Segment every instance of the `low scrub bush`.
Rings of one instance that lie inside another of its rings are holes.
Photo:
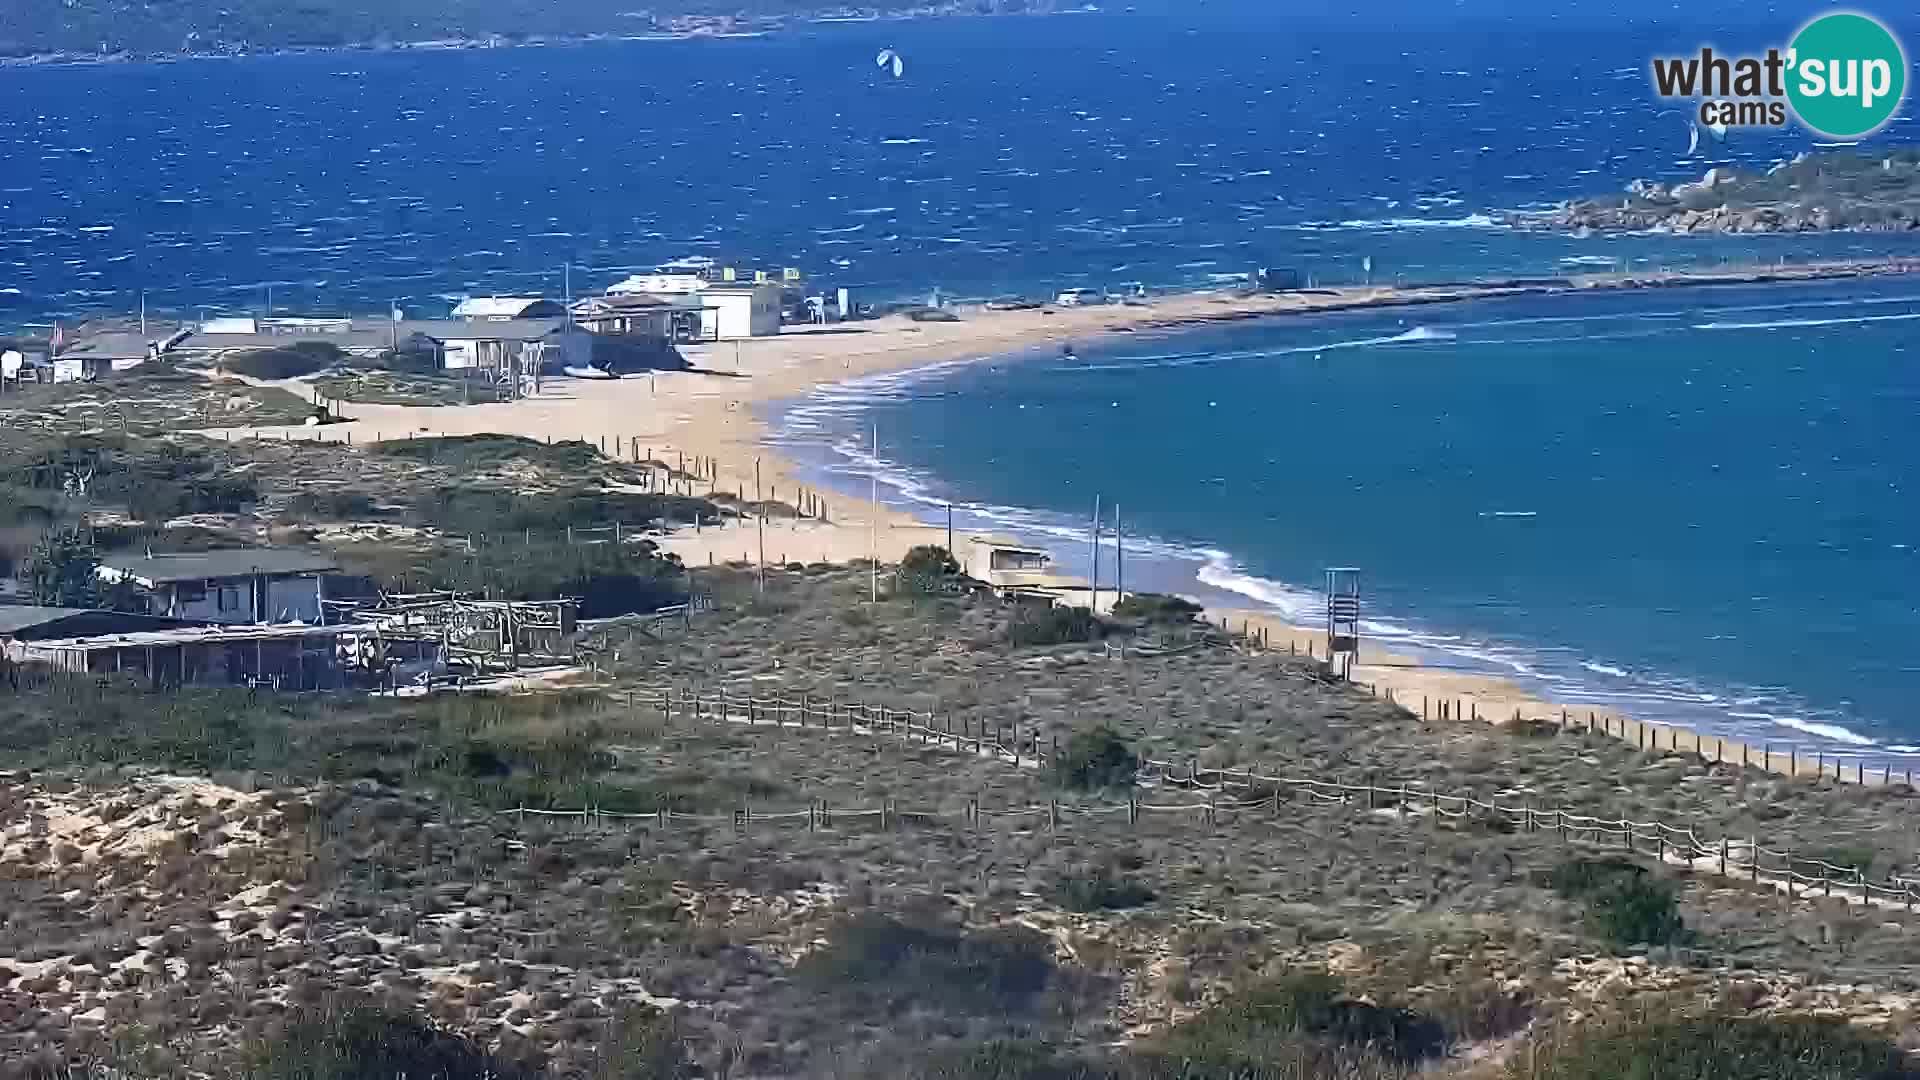
[[[1768,1080],[1920,1080],[1920,1071],[1891,1040],[1836,1018],[1634,1015],[1607,1022],[1591,1022],[1546,1033],[1529,1052],[1516,1054],[1506,1074],[1509,1080],[1650,1080],[1710,1078],[1764,1078]]]
[[[1094,641],[1102,635],[1104,628],[1099,618],[1086,608],[1056,606],[1037,610],[1024,607],[1018,608],[1008,628],[1009,641],[1016,646],[1047,646]]]
[[[1086,912],[1135,908],[1151,902],[1156,895],[1153,889],[1131,876],[1130,871],[1139,870],[1141,863],[1136,856],[1116,860],[1072,867],[1059,878],[1054,889],[1056,900],[1068,910]]]
[[[415,1017],[360,1006],[337,1011],[295,1014],[281,1036],[258,1041],[248,1052],[249,1067],[244,1074],[252,1080],[367,1080],[374,1077],[408,1077],[423,1080],[516,1080],[533,1075],[493,1057],[471,1039],[438,1028]]]
[[[1127,742],[1111,728],[1102,726],[1072,734],[1052,765],[1056,780],[1064,786],[1084,790],[1132,785],[1140,766],[1140,759]]]
[[[1409,1062],[1439,1056],[1447,1050],[1449,1037],[1438,1021],[1408,1009],[1356,1000],[1346,995],[1341,981],[1323,972],[1301,972],[1236,994],[1167,1032],[1158,1050],[1177,1057],[1224,1067],[1238,1064],[1257,1065],[1296,1058],[1301,1037],[1339,1046],[1363,1049],[1390,1061]]]
[[[413,514],[422,524],[510,543],[518,533],[551,539],[570,526],[577,528],[609,527],[618,522],[633,528],[655,522],[692,523],[696,515],[710,523],[719,520],[719,508],[706,499],[683,496],[577,489],[526,495],[501,489],[458,486],[437,490],[414,506]]]
[[[951,591],[958,582],[960,568],[946,548],[933,545],[921,545],[910,549],[903,558],[895,575],[896,591],[905,594],[929,595]]]
[[[608,461],[595,447],[584,441],[545,443],[519,436],[494,434],[413,438],[384,441],[374,445],[373,452],[384,456],[446,466],[465,473],[498,468],[517,461],[553,469],[582,471],[604,466]]]
[[[1121,598],[1110,611],[1114,618],[1151,624],[1181,626],[1189,625],[1204,610],[1200,605],[1176,596],[1153,593],[1137,593]]]
[[[892,1011],[915,1005],[958,1013],[991,1014],[1022,1011],[1047,987],[1055,971],[1048,939],[1026,928],[1010,927],[983,931],[917,924],[874,913],[857,913],[830,928],[825,944],[804,956],[795,970],[796,978],[822,992],[864,1005],[883,1004]]]
[[[288,345],[229,357],[222,361],[222,367],[227,371],[259,379],[276,380],[304,377],[340,364],[348,359],[348,354],[333,343],[321,341],[297,341]]]
[[[496,599],[545,600],[566,597],[580,598],[580,618],[599,618],[635,612],[645,612],[686,601],[685,572],[675,556],[659,554],[650,541],[636,544],[551,544],[486,546],[473,551],[442,550],[408,570],[400,587],[468,593]]]
[[[378,516],[373,500],[364,493],[351,491],[309,490],[295,493],[289,500],[286,509],[287,516],[295,520],[314,522],[344,522],[363,521]]]
[[[1564,861],[1547,874],[1546,884],[1560,895],[1584,903],[1589,926],[1596,935],[1620,947],[1685,944],[1691,937],[1680,915],[1674,889],[1637,864],[1614,858],[1575,858]]]

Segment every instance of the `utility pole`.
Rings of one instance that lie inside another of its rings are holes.
[[[147,313],[146,292],[143,288],[140,293],[140,310],[141,334],[143,341],[147,339],[148,332]]]
[[[1100,496],[1096,493],[1092,523],[1092,529],[1090,550],[1091,560],[1090,609],[1097,614],[1097,598],[1099,589],[1098,568],[1100,517]]]
[[[1114,534],[1116,549],[1115,598],[1117,604],[1124,596],[1124,564],[1121,515],[1120,506],[1116,501],[1114,508],[1114,517],[1115,521]]]
[[[872,463],[870,467],[870,491],[872,506],[870,514],[870,576],[871,602],[877,603],[878,564],[877,559],[877,527],[879,512],[877,491],[878,446],[877,421],[872,428]]]
[[[954,554],[953,527],[953,508],[950,501],[946,508],[946,544],[948,554],[951,558]]]

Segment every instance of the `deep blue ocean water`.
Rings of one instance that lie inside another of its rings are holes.
[[[1228,13],[955,20],[849,26],[761,39],[641,42],[431,53],[359,53],[0,71],[0,323],[135,307],[142,288],[155,306],[240,312],[275,305],[380,311],[390,299],[429,317],[463,294],[558,290],[568,261],[582,290],[681,255],[706,254],[757,266],[792,265],[871,300],[928,292],[977,297],[1077,285],[1192,285],[1261,265],[1293,266],[1327,281],[1357,280],[1364,255],[1383,279],[1552,271],[1628,258],[1673,263],[1907,250],[1909,240],[1867,237],[1708,240],[1523,236],[1486,226],[1486,213],[1622,188],[1633,177],[1696,178],[1714,163],[1766,164],[1812,146],[1804,133],[1740,133],[1689,158],[1686,114],[1653,101],[1645,66],[1652,53],[1763,46],[1785,40],[1803,14],[1733,23],[1631,24],[1510,19],[1315,19],[1244,4]],[[872,64],[883,44],[906,57],[906,78],[893,79]],[[1903,118],[1883,138],[1912,137]]]
[[[667,259],[696,254],[805,270],[864,299],[1035,293],[1074,285],[1196,287],[1263,265],[1294,267],[1327,283],[1359,280],[1366,257],[1380,280],[1547,273],[1587,268],[1915,253],[1912,237],[1578,237],[1514,233],[1490,215],[1734,162],[1762,166],[1816,146],[1804,133],[1737,133],[1688,157],[1685,114],[1653,103],[1644,70],[1650,54],[1776,45],[1809,13],[1719,12],[1733,22],[1617,22],[1505,16],[1311,18],[1240,6],[1229,11],[856,25],[762,39],[621,43],[449,53],[366,53],[0,72],[0,324],[154,307],[180,312],[281,310],[439,313],[467,294],[559,291],[565,262],[583,292]],[[1877,750],[1920,742],[1915,597],[1915,281],[1747,290],[1676,291],[1328,316],[1083,346],[1070,364],[1053,353],[836,389],[782,413],[786,436],[829,477],[864,473],[851,434],[876,418],[899,501],[962,502],[967,517],[1069,541],[1097,493],[1121,503],[1139,543],[1128,581],[1305,612],[1321,565],[1364,566],[1375,630],[1445,660],[1514,673],[1566,699],[1622,702],[1639,715]],[[905,79],[873,67],[882,45],[905,56]],[[1879,140],[1915,138],[1905,114]]]

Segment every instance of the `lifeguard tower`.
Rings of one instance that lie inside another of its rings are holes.
[[[1348,567],[1326,567],[1326,599],[1327,671],[1332,678],[1349,679],[1358,654],[1361,601],[1360,569]]]

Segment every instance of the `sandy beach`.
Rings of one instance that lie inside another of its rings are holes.
[[[1044,353],[1102,337],[1296,313],[1425,304],[1523,294],[1830,278],[1916,271],[1920,261],[1779,266],[1694,273],[1595,274],[1575,278],[1406,288],[1383,286],[1319,289],[1264,295],[1209,292],[1176,295],[1143,303],[964,313],[957,322],[914,322],[900,315],[851,324],[791,328],[776,337],[695,345],[683,350],[699,371],[638,375],[610,381],[553,380],[535,397],[508,403],[449,408],[342,403],[336,409],[347,421],[326,426],[216,431],[214,437],[319,439],[360,443],[405,437],[495,433],[555,441],[586,440],[623,459],[712,460],[715,488],[748,497],[793,502],[801,487],[798,468],[767,444],[768,430],[756,412],[767,404],[797,398],[822,385],[867,376],[1031,351]],[[693,566],[760,559],[772,562],[846,562],[876,554],[881,561],[896,561],[910,546],[945,542],[945,530],[853,495],[813,492],[826,500],[828,521],[767,521],[680,530],[662,544]],[[1443,700],[1450,714],[1501,721],[1574,717],[1637,728],[1628,718],[1573,702],[1550,702],[1498,677],[1431,667],[1368,646],[1353,676],[1419,713],[1423,702],[1437,719]],[[1214,621],[1265,629],[1271,644],[1324,653],[1323,634],[1287,625],[1270,613],[1237,610],[1209,612]]]

